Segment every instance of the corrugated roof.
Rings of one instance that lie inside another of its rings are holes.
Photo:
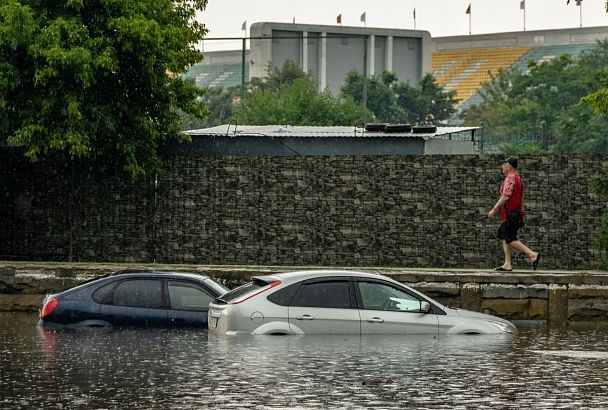
[[[471,133],[480,127],[437,127],[436,132],[430,133],[398,132],[388,132],[366,131],[363,127],[345,126],[300,126],[278,125],[263,125],[259,126],[245,125],[232,125],[224,125],[208,128],[184,131],[186,134],[193,135],[218,136],[231,136],[288,137],[370,137],[386,138],[387,137],[416,137],[425,139],[436,138],[444,138],[452,134]]]

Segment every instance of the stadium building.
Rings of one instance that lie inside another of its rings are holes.
[[[525,70],[529,61],[547,61],[567,53],[576,58],[582,53],[596,47],[597,41],[608,38],[608,27],[599,27],[529,31],[431,38],[427,31],[276,23],[262,22],[251,25],[249,50],[238,50],[205,52],[205,60],[192,67],[187,76],[194,78],[199,87],[227,87],[239,85],[253,77],[264,77],[269,66],[280,68],[287,59],[291,59],[305,71],[311,73],[317,80],[321,89],[327,88],[334,93],[338,92],[347,72],[353,69],[371,76],[386,70],[394,72],[399,80],[416,84],[425,73],[432,73],[439,84],[447,90],[455,90],[459,112],[480,100],[478,93],[482,85],[501,70],[515,67]]]

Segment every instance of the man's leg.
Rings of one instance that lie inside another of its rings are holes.
[[[528,256],[529,259],[533,262],[535,261],[538,255],[538,252],[534,252],[523,243],[521,241],[517,240],[510,243],[510,245],[515,249],[523,253]]]
[[[510,270],[512,269],[511,247],[509,243],[508,245],[505,239],[502,242],[504,254],[504,263],[502,267],[505,269]],[[511,244],[513,243],[512,241]]]

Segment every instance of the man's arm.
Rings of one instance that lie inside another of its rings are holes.
[[[509,200],[510,196],[502,195],[492,209],[489,211],[488,216],[489,218],[493,218],[494,216],[506,203]]]

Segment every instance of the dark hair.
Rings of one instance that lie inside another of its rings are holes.
[[[508,157],[501,162],[502,164],[507,163],[509,163],[513,168],[517,169],[518,165],[518,159],[515,157]]]

